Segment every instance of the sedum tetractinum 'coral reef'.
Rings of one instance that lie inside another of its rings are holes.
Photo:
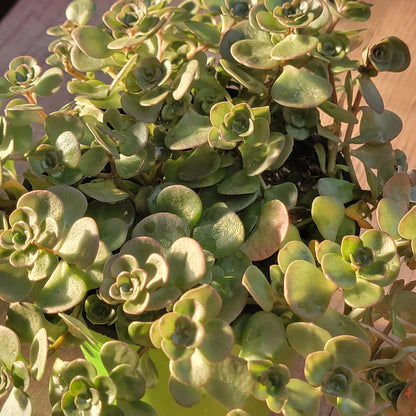
[[[406,155],[392,144],[402,127],[400,117],[386,109],[374,81],[379,72],[402,72],[411,64],[407,44],[392,35],[362,49],[361,59],[352,59],[350,53],[361,44],[361,30],[339,25],[342,20],[365,22],[371,17],[371,5],[361,0],[191,0],[186,2],[117,0],[96,25],[90,23],[96,7],[91,0],[76,0],[69,3],[63,23],[47,30],[51,38],[47,68],[30,56],[16,57],[0,81],[0,159],[1,163],[0,298],[8,304],[6,320],[0,326],[0,393],[5,414],[31,415],[34,403],[28,385],[49,380],[49,398],[53,415],[153,416],[206,414],[236,416],[320,414],[333,406],[341,416],[413,416],[416,399],[416,358],[415,282],[400,279],[401,268],[416,269],[416,176],[407,166]],[[42,104],[62,87],[71,94],[71,100],[48,112]],[[67,362],[61,346],[77,347],[84,357]],[[355,170],[361,164],[368,182],[361,188]],[[30,344],[29,354],[22,354],[22,344]]]

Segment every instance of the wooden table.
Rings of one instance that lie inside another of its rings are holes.
[[[47,28],[65,22],[65,9],[70,0],[20,0],[0,23],[0,77],[7,70],[9,61],[19,55],[30,55],[36,58],[41,66],[45,67],[44,60],[49,54],[47,49],[48,45],[53,39],[45,33]],[[416,118],[416,64],[414,60],[404,73],[383,73],[376,78],[375,82],[384,100],[386,108],[396,113],[402,118],[404,125],[402,132],[394,142],[394,146],[401,149],[408,155],[409,163],[409,168],[416,168],[416,140],[413,128]],[[387,36],[394,35],[405,41],[409,46],[412,53],[416,56],[416,26],[413,21],[416,14],[416,0],[373,0],[372,17],[370,21],[360,24],[353,24],[354,27],[368,27],[364,35],[365,43],[375,43]],[[33,416],[45,416],[50,414],[47,401],[47,384],[43,383],[35,386],[32,396],[35,407]],[[112,4],[113,0],[96,0],[97,9],[96,18],[92,21],[96,23],[102,14]],[[406,278],[416,278],[416,272],[406,274]],[[4,322],[4,307],[0,312],[0,322]],[[360,55],[361,48],[356,54]]]

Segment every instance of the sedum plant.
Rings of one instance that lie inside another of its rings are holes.
[[[7,316],[0,326],[0,394],[3,398],[2,414],[30,415],[34,404],[29,385],[49,382],[49,399],[53,415],[153,416],[211,414],[229,416],[323,414],[413,416],[416,399],[416,357],[415,282],[401,279],[401,269],[416,269],[416,176],[407,166],[406,155],[391,144],[402,128],[400,117],[386,109],[374,81],[379,72],[401,72],[409,66],[411,56],[405,43],[393,35],[363,48],[360,60],[352,59],[350,52],[361,45],[361,30],[347,30],[341,20],[368,21],[372,5],[360,0],[207,0],[172,3],[168,0],[117,0],[96,25],[89,24],[95,8],[91,0],[70,1],[64,22],[47,30],[51,38],[47,70],[31,56],[16,57],[0,81],[2,112],[0,119],[0,156],[1,166],[0,297],[7,305]],[[73,99],[48,112],[42,102],[65,87]],[[60,347],[78,348],[79,358],[69,362]],[[367,183],[361,186],[357,179],[357,165],[364,170]]]

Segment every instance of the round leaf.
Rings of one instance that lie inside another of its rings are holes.
[[[172,150],[183,150],[197,147],[207,142],[209,132],[212,126],[208,117],[199,114],[190,109],[166,135],[165,140],[165,145]]]
[[[310,321],[317,319],[323,315],[328,307],[333,293],[336,288],[334,284],[326,279],[321,271],[316,266],[305,260],[295,260],[287,268],[284,280],[284,293],[286,300],[293,311],[303,319]]]
[[[82,272],[70,266],[62,260],[38,295],[37,304],[47,313],[53,313],[62,312],[73,307],[82,301],[86,293],[87,289]]]
[[[206,263],[204,253],[199,243],[193,239],[188,237],[181,237],[172,244],[166,256],[169,267],[169,282],[181,289],[186,290],[193,287],[201,281],[206,271]]]
[[[102,59],[113,55],[114,51],[108,48],[107,46],[113,39],[111,35],[97,27],[91,26],[79,26],[72,31],[71,34],[75,42],[80,49],[87,55],[97,59]]]
[[[119,341],[108,341],[101,347],[100,352],[100,356],[105,368],[109,373],[120,364],[129,364],[133,366],[138,366],[139,358],[136,352],[127,344],[123,342]]]
[[[211,363],[221,362],[230,355],[234,344],[234,338],[233,331],[229,325],[226,322],[219,319],[213,319],[205,324],[205,336],[202,345],[198,347],[199,351],[206,360]]]
[[[193,231],[193,238],[199,242],[203,248],[212,252],[216,258],[230,255],[241,246],[244,240],[244,227],[238,215],[232,211],[224,204],[219,203],[206,209],[203,213],[197,225]]]
[[[317,37],[305,35],[295,34],[288,35],[274,46],[271,52],[271,57],[275,59],[282,60],[288,60],[300,57],[306,54],[311,51],[315,48],[319,41]]]
[[[66,234],[56,251],[58,255],[62,257],[66,262],[74,264],[81,269],[84,269],[92,265],[97,255],[99,244],[99,237],[97,223],[91,218],[87,217],[83,217],[74,222]]]
[[[352,384],[351,391],[348,397],[342,398],[341,397],[337,399],[337,407],[343,415],[348,416],[363,416],[368,415],[375,402],[375,393],[373,388],[370,384],[363,382]]]
[[[325,79],[319,76],[296,68],[290,65],[284,65],[282,74],[277,79],[272,87],[271,92],[273,99],[280,104],[285,106],[299,108],[308,108],[317,107],[328,99],[332,93],[332,88],[329,82]]]
[[[340,286],[343,288],[349,288],[353,287],[356,282],[356,278],[355,271],[354,267],[348,262],[344,260],[341,256],[335,253],[328,253],[323,256],[321,260],[323,274],[338,286]]]
[[[277,259],[278,259],[278,263],[282,271],[285,272],[291,263],[296,260],[303,260],[307,261],[312,264],[315,264],[315,260],[311,252],[306,244],[301,241],[294,240],[289,242],[281,249],[279,251]]]
[[[276,252],[287,233],[289,226],[289,216],[285,205],[280,200],[272,200],[267,202],[262,206],[257,226],[251,234],[246,239],[240,248],[253,261],[263,260],[271,256]]]
[[[243,276],[242,284],[248,291],[256,302],[264,311],[268,312],[272,310],[274,302],[273,297],[273,292],[271,287],[266,277],[263,273],[257,266],[252,265],[248,267]]]
[[[273,69],[280,63],[271,56],[272,49],[272,45],[261,40],[253,39],[245,39],[235,42],[232,46],[230,51],[233,57],[240,63],[251,68],[260,69]]]
[[[41,328],[37,333],[34,338],[31,344],[30,351],[30,361],[31,365],[30,369],[30,373],[33,378],[38,381],[42,378],[45,371],[46,365],[46,361],[48,357],[48,342],[47,333],[45,328]]]
[[[9,370],[12,365],[18,358],[21,352],[21,348],[20,341],[17,335],[10,329],[0,324],[0,342],[2,346],[0,350],[0,361],[4,363],[4,364]]]
[[[283,322],[280,317],[270,312],[259,311],[250,316],[243,329],[240,354],[239,355],[247,360],[256,359],[263,359],[274,360],[279,352],[284,348],[285,342],[285,332]]]
[[[128,198],[128,194],[122,190],[116,187],[112,180],[105,180],[97,179],[90,182],[84,183],[79,185],[79,189],[88,196],[99,201],[113,203],[124,200]]]
[[[312,218],[322,236],[326,239],[333,241],[335,241],[337,236],[338,230],[344,218],[345,207],[337,198],[330,196],[318,196],[313,200],[311,210]]]
[[[187,236],[188,232],[187,224],[184,219],[175,214],[164,212],[149,215],[140,221],[134,228],[132,232],[132,238],[143,236],[148,236],[159,242],[164,248],[168,248],[179,238]]]
[[[313,323],[307,322],[295,322],[289,324],[286,329],[287,340],[293,349],[304,357],[313,352],[323,350],[325,344],[332,336],[328,331]]]
[[[334,357],[335,361],[334,366],[345,365],[355,371],[363,369],[368,363],[371,354],[369,346],[361,339],[357,337],[349,335],[342,335],[331,338],[325,345],[324,351],[329,352]]]
[[[194,227],[200,218],[202,211],[202,203],[198,195],[191,189],[185,186],[177,184],[177,185],[168,186],[162,189],[157,196],[156,201],[157,211],[167,211],[178,215],[187,221],[190,229]]]
[[[343,293],[345,302],[354,308],[366,308],[374,305],[382,299],[384,295],[384,292],[382,287],[376,284],[362,278],[357,277],[356,283],[353,287],[348,289],[344,289]]]
[[[416,206],[415,206],[406,213],[406,214],[401,220],[399,223],[398,227],[398,231],[401,237],[405,238],[410,240],[416,238]]]

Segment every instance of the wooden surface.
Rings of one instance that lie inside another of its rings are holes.
[[[402,149],[408,156],[410,169],[416,168],[416,140],[414,132],[416,101],[416,26],[413,21],[416,14],[416,0],[373,0],[372,17],[369,22],[348,25],[354,27],[367,28],[364,37],[367,43],[375,43],[387,36],[394,35],[405,41],[409,46],[412,54],[415,58],[408,69],[403,73],[398,74],[390,73],[381,74],[374,80],[384,100],[386,109],[394,112],[402,118],[404,125],[402,132],[394,142],[394,147]],[[0,77],[7,70],[9,61],[16,56],[28,54],[36,58],[41,66],[45,68],[44,61],[49,54],[47,47],[53,38],[45,34],[46,28],[65,22],[65,10],[68,0],[20,0],[0,23]],[[47,416],[50,412],[47,401],[47,384],[35,386],[37,390],[33,395],[35,408],[33,416]],[[92,21],[97,22],[99,16],[112,4],[113,0],[96,0],[97,8],[96,18]],[[406,279],[416,278],[416,273],[406,273]],[[4,321],[0,310],[0,323]],[[360,55],[361,47],[356,53]],[[55,103],[58,109],[60,103]]]

